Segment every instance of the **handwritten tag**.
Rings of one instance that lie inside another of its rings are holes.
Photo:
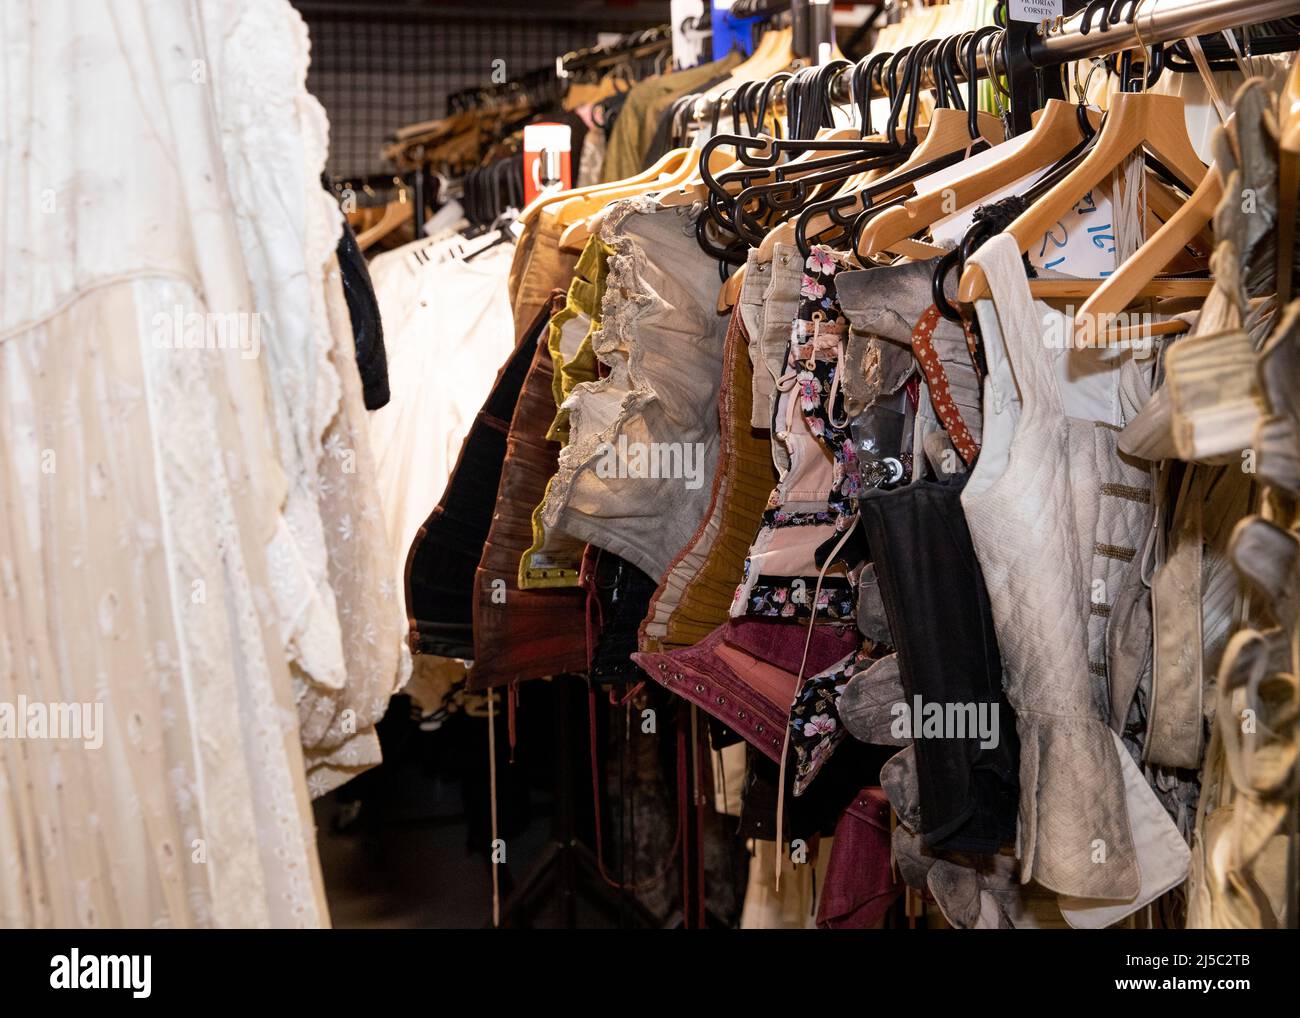
[[[1115,267],[1114,219],[1110,202],[1102,193],[1093,191],[1081,198],[1028,252],[1030,263],[1046,274],[1058,274],[1081,278],[1103,278],[1111,274]],[[971,225],[976,207],[993,202],[1014,194],[1022,194],[1047,171],[1045,167],[986,197],[975,205],[940,220],[930,229],[937,245],[950,248],[958,245]],[[956,174],[945,169],[918,183],[918,193],[939,190],[949,181],[977,167],[984,157],[1005,155],[1005,146],[998,147],[958,164]]]

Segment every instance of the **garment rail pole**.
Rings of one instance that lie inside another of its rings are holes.
[[[1065,19],[1060,30],[1054,30],[1045,38],[1035,35],[1028,42],[1028,58],[1037,66],[1042,67],[1188,37],[1219,32],[1226,29],[1280,19],[1300,14],[1300,0],[1146,0],[1138,6],[1135,22],[1119,21],[1103,32],[1095,26],[1085,35],[1079,29],[1083,13]]]

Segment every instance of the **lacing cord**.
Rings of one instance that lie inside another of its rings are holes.
[[[792,711],[801,694],[823,581],[826,573],[853,532],[860,520],[856,512],[819,571],[802,654],[791,704]],[[787,764],[790,745],[790,724],[786,723],[780,761],[776,823],[776,841],[778,850],[775,854],[775,891],[780,891],[781,864],[783,855],[781,849],[784,843],[784,813]]]
[[[826,406],[829,422],[834,429],[841,430],[847,427],[849,419],[847,414],[838,421],[835,416],[835,404],[840,388],[840,381],[846,354],[845,342],[842,337],[837,340],[836,348],[837,352],[836,366],[833,372],[832,382]]]

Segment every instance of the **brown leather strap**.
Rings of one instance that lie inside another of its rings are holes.
[[[912,333],[911,342],[914,353],[928,386],[930,399],[956,450],[968,467],[972,465],[979,454],[979,445],[973,438],[952,398],[946,374],[933,344],[933,333],[940,321],[940,311],[933,303],[919,318]],[[973,339],[968,328],[963,324],[967,337],[968,351],[973,349]]]

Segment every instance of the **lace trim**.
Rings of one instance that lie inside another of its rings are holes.
[[[653,198],[645,196],[615,202],[602,225],[601,240],[610,248],[600,327],[593,329],[591,343],[598,360],[610,369],[608,377],[578,384],[559,409],[569,415],[569,444],[560,450],[556,473],[547,491],[542,510],[542,524],[547,528],[557,528],[575,478],[600,456],[602,445],[615,442],[627,418],[658,397],[638,376],[643,353],[634,341],[636,323],[663,301],[643,291],[640,281],[644,273],[644,255],[622,227],[632,215],[645,214],[657,207]],[[590,427],[584,401],[598,401],[616,396],[621,400],[614,422],[602,428]]]
[[[341,212],[318,184],[328,147],[328,120],[322,107],[304,88],[311,50],[306,23],[287,2],[245,3],[209,37],[220,40],[219,59],[223,73],[214,74],[215,94],[236,221],[262,323],[262,340],[281,461],[291,485],[269,550],[273,558],[272,589],[281,619],[281,633],[288,655],[312,683],[336,690],[346,682],[345,659],[334,594],[329,585],[327,555],[319,504],[324,435],[339,409],[341,383],[328,355],[332,342],[324,296],[324,270],[342,232]],[[224,12],[204,10],[204,16],[219,19]]]
[[[319,889],[312,886],[314,855],[310,821],[293,791],[302,784],[302,763],[293,742],[285,739],[285,710],[290,695],[286,675],[268,653],[262,622],[269,598],[253,581],[261,551],[253,519],[264,507],[246,504],[247,465],[208,438],[225,433],[217,394],[225,389],[225,369],[210,356],[176,356],[170,351],[155,351],[142,341],[142,354],[158,462],[157,472],[177,623],[181,675],[191,707],[197,748],[195,791],[199,797],[200,829],[210,864],[202,868],[210,890],[191,884],[187,894],[195,923],[227,927],[320,926],[325,920],[317,907]],[[205,581],[205,600],[197,606],[190,596],[195,578]],[[212,612],[214,603],[227,605],[226,611]],[[184,782],[183,773],[173,772],[172,781]]]

